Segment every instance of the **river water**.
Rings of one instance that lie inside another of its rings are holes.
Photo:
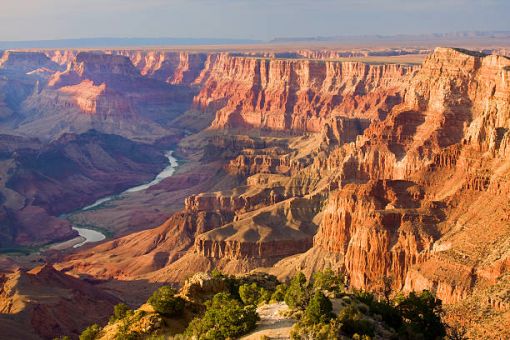
[[[147,189],[159,183],[166,178],[170,177],[174,174],[178,164],[177,159],[173,157],[173,151],[168,151],[164,154],[168,158],[169,165],[150,182],[148,183],[130,188],[119,194],[107,196],[99,199],[96,202],[81,209],[81,211],[86,211],[100,206],[107,202],[113,201],[129,193],[139,192]],[[99,242],[103,240],[107,237],[100,232],[95,230],[73,226],[72,229],[76,230],[85,240],[82,242],[73,246],[75,249],[89,243]]]

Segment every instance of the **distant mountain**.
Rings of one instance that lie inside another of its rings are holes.
[[[510,31],[463,31],[461,32],[438,33],[424,34],[418,34],[414,35],[410,34],[386,35],[350,35],[328,36],[306,37],[287,37],[275,38],[269,42],[273,43],[312,42],[361,42],[384,41],[425,41],[432,42],[434,41],[469,40],[483,39],[506,40],[510,41]]]
[[[193,38],[106,38],[92,38],[72,39],[50,40],[16,41],[0,41],[0,49],[16,49],[39,48],[93,48],[106,47],[110,48],[115,47],[150,46],[171,46],[194,45],[228,45],[255,44],[262,41],[249,39]]]
[[[418,34],[414,35],[410,34],[384,35],[347,35],[304,37],[278,37],[268,41],[249,39],[207,38],[172,38],[168,37],[158,38],[113,38],[109,37],[91,38],[68,39],[17,41],[0,41],[0,50],[13,49],[31,49],[46,48],[50,49],[65,48],[108,48],[123,47],[178,46],[207,45],[236,45],[270,43],[272,44],[301,42],[310,43],[318,42],[347,43],[359,42],[363,43],[400,41],[401,42],[426,42],[431,43],[435,42],[456,41],[475,41],[482,38],[486,44],[488,39],[491,42],[510,42],[510,31],[463,31],[461,32]]]

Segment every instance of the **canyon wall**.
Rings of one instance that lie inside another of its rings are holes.
[[[211,129],[242,129],[257,128],[280,131],[289,130],[319,132],[327,118],[336,115],[374,119],[383,119],[393,106],[401,101],[401,89],[407,78],[416,71],[416,67],[400,65],[370,65],[354,62],[344,62],[238,57],[222,54],[217,57],[201,90],[194,100],[195,106],[200,109],[217,111],[215,119],[212,124]]]
[[[129,57],[135,67],[140,70],[141,75],[164,81],[171,84],[191,85],[195,83],[203,70],[208,57],[207,53],[171,52],[155,51],[114,51],[111,53],[118,53]]]
[[[383,276],[392,277],[395,289],[433,289],[445,303],[457,303],[479,289],[497,281],[497,276],[504,276],[504,270],[497,273],[487,274],[495,263],[484,256],[495,252],[498,259],[508,258],[508,251],[501,252],[507,239],[508,217],[504,215],[508,202],[506,194],[509,173],[506,142],[510,129],[510,112],[509,59],[452,49],[436,49],[413,78],[403,97],[403,103],[395,107],[386,120],[372,125],[354,147],[345,147],[343,152],[337,151],[331,154],[333,164],[343,167],[343,173],[339,174],[341,185],[338,193],[332,193],[313,246],[341,255],[343,260],[339,265],[345,269],[355,287],[381,289]],[[390,187],[383,190],[387,198],[383,199],[375,192],[360,194],[361,186],[356,182],[365,181],[384,180]],[[403,192],[392,189],[394,181],[405,181],[410,186]],[[490,235],[479,238],[475,235],[489,231]],[[492,243],[491,250],[485,249],[487,242]],[[370,203],[375,197],[379,203]]]
[[[245,130],[251,128],[274,131],[319,132],[330,117],[339,116],[363,118],[368,120],[384,119],[393,106],[401,102],[402,85],[420,67],[394,64],[370,65],[362,63],[304,59],[297,53],[290,55],[291,59],[285,59],[281,53],[273,58],[259,57],[229,53],[204,53],[151,50],[121,50],[99,51],[56,50],[40,52],[5,52],[0,68],[16,70],[20,76],[26,73],[32,77],[32,95],[21,100],[19,112],[23,119],[17,121],[19,132],[54,139],[58,131],[79,132],[92,128],[105,132],[120,134],[129,138],[160,138],[175,132],[170,129],[171,121],[189,109],[215,114],[211,129]]]
[[[186,88],[181,88],[153,78],[144,77],[127,56],[102,52],[80,52],[73,55],[55,54],[52,58],[64,63],[64,58],[73,58],[67,65],[67,70],[53,73],[46,82],[41,82],[31,95],[23,102],[21,112],[25,119],[17,126],[20,133],[35,135],[45,138],[54,138],[65,132],[84,132],[92,128],[107,133],[112,133],[139,140],[154,140],[180,133],[165,125],[170,121],[184,112],[189,108],[193,92]]]

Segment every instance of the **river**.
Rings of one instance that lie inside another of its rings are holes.
[[[166,178],[170,177],[174,174],[178,164],[177,159],[173,155],[173,151],[167,151],[165,154],[168,160],[169,165],[154,178],[151,182],[130,188],[119,194],[107,196],[99,199],[96,202],[81,209],[81,211],[86,211],[100,206],[107,202],[113,201],[118,199],[124,195],[130,193],[139,192],[147,189],[159,183]],[[99,242],[103,240],[107,237],[102,233],[98,231],[90,229],[73,226],[72,229],[77,231],[81,237],[82,237],[86,240],[73,246],[75,249],[89,243]]]

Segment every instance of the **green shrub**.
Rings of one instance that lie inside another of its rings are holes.
[[[403,322],[402,317],[399,311],[393,306],[392,302],[382,301],[377,301],[373,294],[366,292],[360,291],[356,291],[354,294],[357,300],[368,306],[370,314],[375,314],[380,315],[384,323],[396,330],[400,329]]]
[[[305,311],[305,315],[308,321],[314,324],[321,323],[326,323],[331,319],[332,315],[332,303],[321,291],[317,291],[311,299]]]
[[[211,271],[211,275],[214,279],[215,278],[223,277],[223,275],[219,269],[215,268]]]
[[[442,313],[442,304],[441,300],[435,298],[431,292],[425,290],[419,294],[412,292],[406,297],[401,296],[397,298],[397,309],[411,331],[416,334],[420,334],[429,339],[443,338],[446,334],[446,329],[441,319]]]
[[[284,301],[286,292],[288,288],[288,286],[284,284],[281,284],[277,286],[274,292],[271,297],[271,300],[274,301],[280,302]]]
[[[260,293],[260,289],[255,282],[251,284],[244,284],[239,287],[239,295],[242,301],[245,305],[257,305],[259,301],[261,296]]]
[[[152,296],[148,299],[148,303],[159,313],[166,316],[174,316],[180,314],[184,308],[184,299],[175,296],[176,292],[172,287],[168,286],[163,286],[154,292]]]
[[[93,324],[85,329],[81,334],[79,337],[80,340],[95,340],[96,338],[99,334],[101,330],[100,326],[96,324]]]
[[[308,303],[309,299],[309,291],[307,283],[306,278],[303,273],[299,272],[291,281],[289,286],[286,292],[284,299],[286,303],[290,308],[294,308],[305,309]]]
[[[260,287],[255,283],[250,284],[244,284],[239,287],[239,296],[242,302],[246,305],[257,305],[261,303],[268,303],[271,297],[271,293],[262,287]]]
[[[341,325],[337,319],[333,319],[328,323],[323,323],[313,324],[301,321],[295,324],[290,333],[291,339],[295,340],[308,339],[320,340],[341,339]]]
[[[336,274],[333,270],[327,269],[321,272],[316,272],[313,276],[313,286],[314,290],[320,290],[334,292],[335,294],[339,294],[343,292],[344,288],[344,277],[341,273]]]
[[[342,324],[341,328],[342,332],[352,337],[353,335],[357,334],[361,336],[366,335],[373,337],[375,333],[375,328],[374,324],[370,321],[364,318],[363,314],[359,312],[359,310],[353,305],[345,307],[339,314],[338,319],[341,324]]]
[[[254,306],[243,307],[239,301],[226,293],[219,293],[214,296],[212,300],[206,302],[206,313],[200,318],[195,318],[189,325],[186,331],[186,335],[202,340],[235,338],[245,334],[254,329],[258,320],[258,316]]]
[[[259,304],[265,303],[269,303],[271,299],[272,295],[271,291],[269,291],[261,287],[260,294]]]
[[[340,333],[340,324],[335,319],[331,320],[333,316],[332,309],[332,302],[324,295],[322,291],[319,290],[314,293],[307,306],[300,320],[293,328],[291,332],[291,339],[336,339]]]
[[[116,305],[115,304],[113,314],[110,318],[110,322],[112,323],[116,321],[124,318],[132,313],[132,311],[127,305],[123,303],[120,303]]]

